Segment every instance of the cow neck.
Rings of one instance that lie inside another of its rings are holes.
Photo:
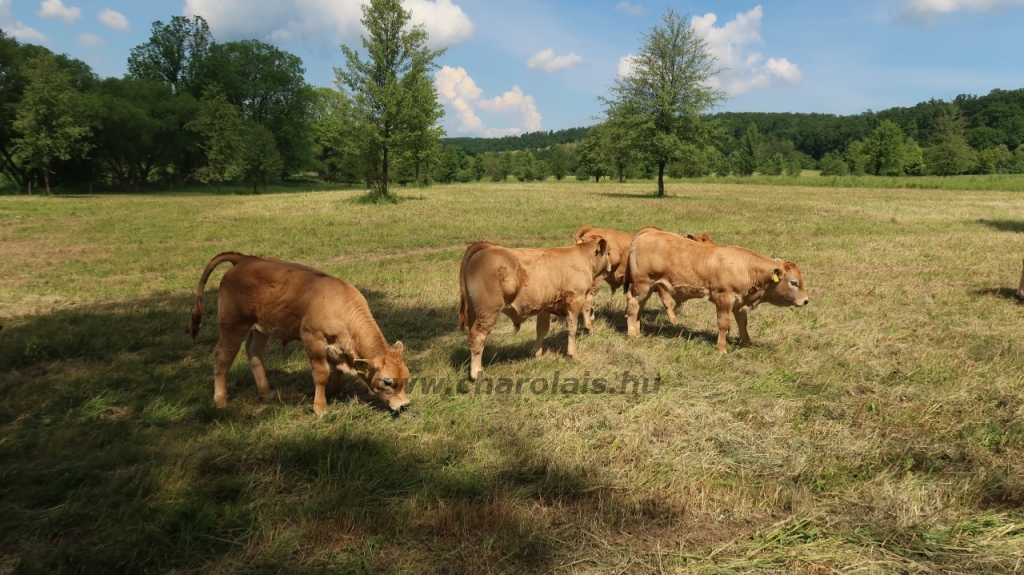
[[[372,329],[357,330],[353,338],[353,344],[355,357],[362,359],[371,359],[382,356],[388,351],[389,347],[386,340],[375,323],[371,322]]]

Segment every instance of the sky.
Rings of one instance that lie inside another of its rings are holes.
[[[1024,50],[1020,48],[1024,27],[1024,0],[883,0],[862,3],[845,0],[774,1],[698,0],[655,2],[648,0],[402,0],[414,22],[425,25],[431,47],[448,49],[438,60],[435,82],[447,112],[442,122],[449,136],[496,136],[590,125],[598,121],[603,109],[599,99],[621,74],[629,74],[629,57],[637,53],[644,35],[671,9],[683,16],[704,39],[722,69],[713,83],[729,97],[716,111],[814,112],[846,115],[968,94],[983,95],[997,88],[1024,88]],[[101,77],[123,76],[130,48],[148,40],[153,21],[168,21],[172,15],[204,16],[218,41],[257,38],[302,57],[310,84],[332,86],[335,68],[344,64],[339,45],[360,46],[360,0],[0,0],[0,28],[23,42],[36,43],[87,62]]]

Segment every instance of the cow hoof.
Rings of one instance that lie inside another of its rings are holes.
[[[215,396],[214,400],[215,406],[222,409],[226,407],[227,403],[227,401],[226,397],[220,398],[216,398]]]

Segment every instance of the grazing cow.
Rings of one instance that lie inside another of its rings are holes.
[[[596,278],[583,309],[584,326],[589,331],[593,330],[593,321],[594,315],[593,302],[602,282],[608,283],[613,294],[627,282],[628,254],[634,235],[627,232],[583,226],[576,231],[573,236],[573,244],[579,243],[591,237],[602,237],[607,241],[609,254],[609,271]],[[674,309],[677,305],[662,287],[656,287],[672,323],[677,323]],[[698,237],[692,234],[685,234],[686,239],[706,244],[715,245],[709,235],[705,233]],[[658,230],[658,228],[647,226],[640,230]]]
[[[402,357],[404,348],[401,341],[390,347],[376,323],[362,294],[350,284],[307,266],[272,258],[261,258],[228,251],[215,256],[204,269],[199,282],[190,327],[193,338],[197,335],[203,314],[202,298],[206,283],[214,268],[225,261],[234,265],[224,274],[219,290],[218,313],[220,337],[214,352],[215,405],[225,407],[227,400],[227,374],[243,340],[260,395],[265,401],[273,396],[263,367],[263,353],[271,337],[287,342],[298,340],[303,342],[311,365],[315,388],[314,411],[318,414],[326,410],[326,388],[329,381],[332,395],[341,389],[340,372],[360,376],[373,394],[397,412],[410,403],[403,388],[410,373]]]
[[[719,325],[718,351],[727,353],[727,336],[730,325],[730,312],[735,316],[740,332],[740,346],[748,346],[750,342],[747,326],[747,312],[765,302],[778,306],[804,307],[809,302],[801,273],[796,264],[766,257],[741,247],[705,245],[688,240],[675,234],[647,228],[636,234],[628,256],[629,280],[627,319],[628,336],[638,336],[640,331],[640,315],[652,289],[661,285],[678,303],[695,298],[707,299],[716,305]]]
[[[577,319],[586,301],[586,297],[595,279],[609,270],[607,243],[604,238],[590,238],[582,243],[567,247],[543,249],[511,249],[487,242],[477,242],[469,247],[462,258],[459,275],[460,295],[459,316],[460,328],[467,333],[471,355],[470,378],[476,381],[482,372],[482,357],[485,340],[493,328],[499,315],[503,313],[511,319],[517,331],[525,319],[537,315],[537,337],[533,353],[539,357],[543,352],[543,340],[550,326],[550,315],[565,317],[568,333],[567,355],[576,356]]]

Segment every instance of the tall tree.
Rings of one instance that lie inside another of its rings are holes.
[[[204,138],[204,142],[200,145],[206,156],[206,165],[195,170],[195,176],[202,182],[215,184],[218,192],[222,183],[236,178],[243,174],[245,149],[244,136],[245,126],[238,109],[230,103],[217,85],[210,85],[204,92],[197,117],[186,125],[186,129],[196,132]]]
[[[433,51],[426,48],[427,34],[422,25],[408,26],[411,14],[402,7],[400,0],[373,0],[362,6],[363,17],[361,22],[368,32],[361,39],[368,58],[365,62],[354,49],[342,45],[347,67],[335,69],[338,84],[346,87],[352,95],[356,116],[361,127],[361,140],[364,146],[364,156],[372,165],[376,194],[389,196],[389,169],[395,155],[407,150],[417,134],[429,133],[439,138],[441,131],[436,126],[444,111],[437,98],[436,86],[430,80],[430,73],[437,67],[435,61],[445,50]]]
[[[967,170],[972,161],[973,153],[966,141],[965,134],[967,127],[967,123],[957,106],[951,105],[944,108],[940,114],[936,117],[931,139],[934,145],[926,151],[925,161],[932,173],[942,176],[948,176],[962,173]]]
[[[620,182],[624,182],[626,169],[642,159],[641,146],[638,136],[643,134],[642,119],[639,115],[622,113],[622,108],[609,110],[607,121],[592,128],[592,133],[597,130],[597,136],[599,140],[602,153],[610,166],[614,167]]]
[[[865,142],[865,150],[868,160],[868,166],[875,176],[888,175],[899,175],[903,174],[904,157],[903,157],[905,137],[901,129],[892,120],[883,120]]]
[[[570,165],[570,160],[568,152],[566,148],[563,144],[557,144],[552,147],[549,163],[549,172],[559,181],[565,178],[569,170]]]
[[[13,128],[20,136],[14,140],[14,155],[24,166],[40,170],[44,179],[47,195],[51,194],[50,176],[53,165],[57,160],[68,160],[75,156],[84,156],[91,146],[86,139],[92,135],[87,116],[87,106],[84,97],[73,88],[69,74],[62,69],[54,57],[46,55],[30,59],[25,66],[26,86],[13,123]]]
[[[586,180],[591,177],[595,178],[595,183],[599,183],[601,177],[608,175],[611,171],[600,144],[600,130],[592,129],[588,136],[576,145],[577,159],[576,176],[578,180]]]
[[[241,175],[243,179],[252,183],[254,194],[257,193],[257,184],[261,184],[264,192],[266,192],[267,183],[278,180],[282,172],[283,162],[272,133],[267,127],[250,120],[244,123],[244,141],[240,156],[241,164]]]
[[[353,119],[351,102],[345,93],[328,87],[314,89],[313,103],[310,109],[310,123],[313,166],[321,179],[353,183],[359,180],[355,149],[355,128]]]
[[[751,123],[740,141],[733,164],[733,170],[737,175],[744,176],[750,176],[761,167],[762,159],[762,138],[755,123]]]
[[[133,48],[130,53],[128,61],[128,73],[133,77],[153,80],[170,84],[175,93],[187,91],[198,97],[200,88],[199,81],[203,73],[203,67],[214,43],[214,39],[205,20],[200,16],[196,16],[192,19],[180,16],[173,16],[169,24],[157,21],[152,24],[152,33],[149,41]]]
[[[310,133],[308,126],[310,111],[314,96],[313,89],[304,79],[305,70],[299,57],[258,40],[244,40],[213,45],[203,66],[202,84],[219,83],[229,102],[239,108],[243,118],[265,126],[272,133],[283,162],[283,172],[295,173],[308,169],[312,164]]]
[[[688,142],[701,146],[708,144],[711,133],[701,117],[725,98],[724,93],[709,87],[709,82],[718,72],[706,42],[686,23],[686,19],[669,10],[662,20],[662,25],[654,27],[650,33],[644,35],[639,54],[633,59],[634,71],[626,76],[617,78],[611,89],[611,97],[603,100],[611,115],[635,116],[638,140],[643,154],[658,165],[658,194],[664,196],[664,174],[666,164],[677,157],[681,143]]]

